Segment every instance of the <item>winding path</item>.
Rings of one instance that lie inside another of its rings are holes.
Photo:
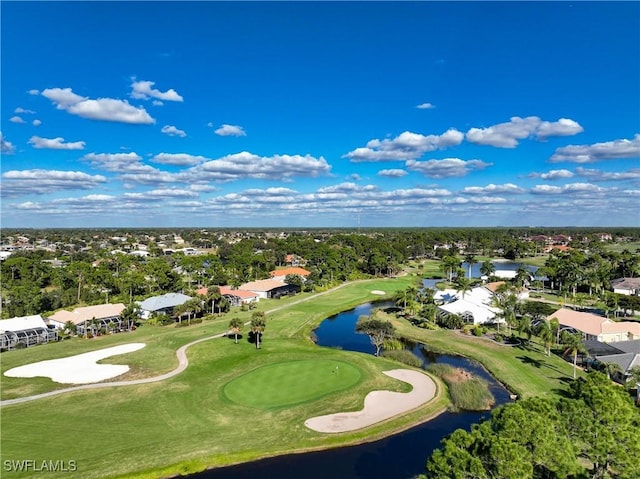
[[[27,402],[69,392],[82,390],[104,388],[110,387],[135,385],[151,383],[166,380],[179,374],[185,370],[189,363],[186,354],[186,350],[191,346],[198,343],[212,339],[223,337],[226,333],[219,333],[219,334],[199,339],[191,342],[180,347],[176,353],[178,361],[178,366],[173,370],[161,375],[148,378],[120,381],[108,382],[89,384],[64,388],[30,396],[0,401],[0,407],[3,406]]]
[[[189,363],[186,354],[186,350],[193,345],[209,340],[224,337],[226,333],[220,333],[215,335],[210,336],[193,341],[182,346],[176,351],[178,362],[178,366],[173,370],[161,375],[148,378],[88,384],[59,389],[35,395],[0,401],[0,407],[32,401],[49,397],[56,395],[74,391],[103,388],[144,384],[152,383],[165,380],[173,377],[184,371],[187,367]],[[293,305],[307,301],[318,296],[327,294],[341,288],[353,283],[368,280],[360,280],[341,284],[334,288],[292,302],[264,312],[270,314]]]

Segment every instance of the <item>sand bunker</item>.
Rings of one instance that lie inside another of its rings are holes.
[[[339,413],[315,417],[305,421],[305,425],[309,428],[319,432],[332,433],[344,432],[357,430],[385,420],[416,408],[431,400],[436,394],[436,385],[430,377],[418,371],[403,369],[396,369],[383,372],[389,376],[411,384],[414,388],[410,393],[404,393],[385,391],[372,391],[365,398],[362,411]]]
[[[373,290],[372,289],[371,294],[380,295],[384,295],[387,294],[383,291],[379,290]]]
[[[129,365],[97,364],[97,361],[113,356],[136,351],[144,347],[145,343],[130,343],[58,359],[42,361],[10,369],[3,374],[9,377],[29,378],[36,377],[49,377],[55,382],[66,384],[86,384],[98,382],[118,376],[125,373],[129,370]]]

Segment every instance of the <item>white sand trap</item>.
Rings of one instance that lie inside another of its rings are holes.
[[[411,384],[414,388],[410,393],[404,393],[385,391],[372,391],[365,397],[364,408],[360,411],[339,413],[315,417],[305,421],[305,425],[309,428],[319,432],[330,433],[348,432],[360,429],[388,419],[416,408],[431,400],[436,394],[436,385],[430,377],[418,371],[403,369],[396,369],[383,372],[389,376]]]
[[[9,377],[29,378],[36,377],[49,377],[55,382],[66,384],[85,384],[98,382],[118,376],[125,373],[129,370],[129,365],[97,364],[97,361],[113,356],[136,351],[144,347],[145,343],[130,343],[58,359],[42,361],[10,369],[3,374]]]
[[[372,289],[371,294],[380,295],[384,295],[387,294],[383,291],[379,290],[373,290]]]

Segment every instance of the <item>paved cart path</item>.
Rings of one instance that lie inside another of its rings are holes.
[[[220,333],[215,335],[210,336],[193,341],[182,346],[178,349],[176,353],[178,361],[178,366],[173,370],[161,375],[148,378],[88,384],[59,389],[35,395],[0,401],[0,407],[9,405],[22,403],[45,398],[69,392],[92,389],[135,385],[152,383],[162,381],[173,377],[179,374],[185,370],[189,364],[186,351],[190,346],[209,340],[224,337],[227,333]],[[293,305],[310,300],[319,296],[324,295],[354,283],[368,280],[353,281],[355,282],[344,283],[336,287],[287,304],[264,312],[270,314],[286,308]]]

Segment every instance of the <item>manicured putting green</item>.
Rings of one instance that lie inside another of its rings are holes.
[[[313,401],[332,393],[350,388],[360,381],[362,374],[360,370],[351,364],[340,361],[319,359],[321,360],[309,360],[289,361],[263,366],[234,379],[225,385],[224,394],[229,400],[242,405],[262,409],[275,409]]]

